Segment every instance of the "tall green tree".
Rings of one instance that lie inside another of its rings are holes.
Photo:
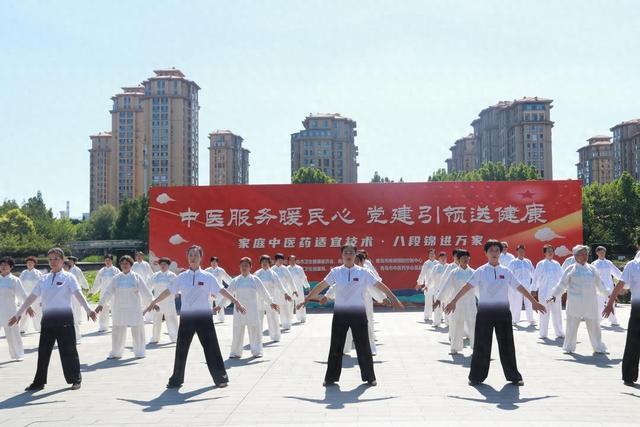
[[[312,167],[300,167],[294,174],[292,178],[292,183],[295,184],[322,183],[335,183],[335,180],[331,177],[318,168]]]

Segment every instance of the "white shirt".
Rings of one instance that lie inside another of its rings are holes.
[[[469,280],[475,271],[475,270],[470,267],[464,268],[457,266],[447,276],[435,297],[435,299],[445,303],[449,302]],[[457,304],[456,310],[459,310],[461,304],[465,304],[465,308],[472,304],[475,308],[475,292],[467,292],[460,300]]]
[[[222,288],[216,278],[210,273],[199,268],[194,271],[190,269],[184,271],[178,275],[168,288],[172,294],[181,293],[181,316],[190,315],[212,315],[212,304],[211,297],[215,297],[221,292]]]
[[[147,304],[151,301],[152,297],[151,293],[141,276],[131,270],[129,273],[121,272],[114,277],[109,284],[103,291],[99,304],[103,306],[113,298],[111,306],[111,310],[114,326],[139,326],[144,324],[141,306],[144,301]]]
[[[370,259],[365,259],[363,263],[363,267],[367,269],[374,274],[374,276],[378,278],[380,282],[380,276],[374,266]]]
[[[147,286],[153,275],[153,271],[149,263],[144,260],[140,262],[136,261],[132,264],[131,270],[141,276]]]
[[[117,267],[113,266],[109,267],[102,267],[97,274],[92,287],[91,293],[96,294],[102,291],[107,286],[114,276],[121,272]]]
[[[149,284],[154,295],[157,296],[165,290],[168,289],[169,285],[176,279],[177,275],[169,270],[167,272],[159,271],[154,274],[151,279]],[[166,298],[158,304],[162,310],[168,309],[170,305],[175,305],[175,298]]]
[[[73,274],[78,282],[79,286],[83,289],[89,289],[89,285],[81,269],[75,265],[69,270],[72,274]]]
[[[531,283],[534,271],[533,263],[527,258],[520,259],[518,258],[513,259],[508,266],[508,267],[517,279],[527,290],[531,290]]]
[[[234,325],[237,322],[246,322],[247,325],[260,325],[262,317],[261,315],[262,303],[272,304],[274,301],[260,279],[251,273],[246,276],[240,275],[232,279],[227,290],[231,294],[235,296],[246,309],[246,314],[238,313],[234,305]],[[225,298],[225,306],[228,305]]]
[[[288,293],[278,275],[270,268],[266,269],[261,268],[253,274],[258,277],[261,281],[270,295],[275,300],[278,305],[283,305],[285,301],[284,295]]]
[[[438,261],[434,259],[435,260],[428,260],[424,262],[421,268],[421,270],[418,277],[417,282],[420,285],[425,285],[428,281],[429,276],[431,271],[433,268],[438,262]]]
[[[640,303],[640,258],[637,258],[627,263],[624,268],[620,280],[624,281],[624,289],[629,289],[631,293],[631,297],[632,307]]]
[[[41,271],[35,268],[31,270],[26,269],[21,272],[20,276],[20,280],[26,292],[29,294],[42,277],[43,275]]]
[[[296,289],[300,297],[303,299],[304,290],[310,288],[307,277],[302,267],[296,264],[297,265],[289,265],[288,268],[290,273],[293,278]]]
[[[22,303],[27,297],[27,296],[20,279],[11,273],[6,276],[0,276],[0,326],[6,327],[9,319],[16,314],[17,310],[16,302],[16,298]]]
[[[437,261],[433,268],[432,268],[429,276],[427,285],[429,289],[429,292],[437,293],[442,279],[448,264],[444,264]]]
[[[80,290],[78,283],[74,275],[66,271],[62,270],[56,273],[52,272],[45,274],[32,291],[33,295],[41,297],[42,304],[43,316],[41,323],[44,326],[53,326],[69,324],[73,324],[73,318],[71,298],[75,298],[74,293]]]
[[[507,252],[505,253],[501,253],[500,257],[499,258],[499,263],[504,267],[508,267],[511,261],[515,260],[515,256]]]
[[[290,272],[287,267],[283,265],[281,266],[274,265],[271,269],[277,274],[288,293],[292,295],[294,291],[296,291],[293,278]]]
[[[218,266],[214,268],[212,267],[208,267],[205,271],[209,272],[210,273],[218,280],[219,284],[223,285],[223,281],[227,283],[227,285],[230,284],[230,283],[233,278],[222,268]]]
[[[355,265],[350,268],[343,265],[341,266],[332,268],[324,280],[328,285],[335,285],[335,300],[334,311],[339,312],[360,312],[365,313],[365,298],[371,298],[371,294],[368,292],[378,281],[372,273],[365,268]]]
[[[561,279],[557,286],[556,286],[551,294],[557,298],[567,291],[566,315],[570,316],[593,319],[600,319],[600,314],[597,292],[604,296],[609,295],[603,284],[597,269],[593,266],[587,263],[583,265],[577,263],[572,265],[564,271]]]
[[[612,276],[619,280],[620,280],[622,273],[610,260],[606,259],[597,259],[591,263],[598,271],[604,285],[607,289],[610,294],[613,289],[614,285],[612,278]]]
[[[569,256],[571,257],[566,258],[562,265],[563,272],[565,270],[572,265],[576,264],[575,258],[573,256]]]
[[[545,259],[538,262],[534,271],[532,282],[532,290],[538,291],[538,298],[542,303],[551,297],[553,288],[558,284],[562,276],[563,271],[559,263],[555,260],[549,260]]]
[[[507,268],[501,265],[494,266],[487,263],[477,269],[470,278],[468,283],[473,287],[479,289],[479,300],[478,307],[488,309],[509,309],[508,288],[515,290],[521,285],[511,271]]]

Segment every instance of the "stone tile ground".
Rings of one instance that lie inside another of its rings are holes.
[[[53,354],[48,388],[32,395],[22,391],[30,382],[35,371],[38,334],[32,333],[25,337],[26,360],[20,363],[9,362],[5,338],[0,338],[0,426],[29,425],[280,425],[357,424],[380,425],[464,425],[469,424],[590,425],[640,424],[640,389],[625,387],[620,380],[620,367],[626,329],[604,326],[604,340],[610,350],[610,355],[593,356],[584,325],[580,329],[577,355],[563,355],[560,341],[540,341],[535,330],[519,327],[515,333],[519,367],[527,384],[520,388],[505,384],[494,343],[494,361],[485,385],[475,388],[466,385],[471,350],[465,349],[463,356],[449,357],[446,329],[436,330],[422,322],[422,313],[416,311],[376,313],[376,328],[379,340],[375,366],[379,386],[371,389],[361,384],[355,355],[343,358],[344,370],[339,387],[322,388],[328,346],[331,316],[329,312],[318,311],[309,315],[307,324],[295,326],[279,343],[267,344],[263,359],[250,359],[248,351],[242,360],[227,360],[231,383],[227,389],[213,389],[199,344],[195,340],[190,353],[184,388],[166,391],[165,385],[172,369],[174,345],[166,342],[148,348],[146,359],[135,359],[129,349],[120,361],[105,361],[110,345],[110,335],[97,335],[95,324],[83,323],[84,338],[79,348],[83,373],[83,385],[80,391],[70,391],[64,382],[57,353]],[[231,319],[229,315],[225,324],[216,324],[224,356],[228,355],[231,337]],[[619,317],[625,326],[630,311],[628,306],[619,308]]]

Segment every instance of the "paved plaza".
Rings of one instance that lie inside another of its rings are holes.
[[[164,389],[172,368],[174,348],[165,334],[160,345],[149,345],[146,359],[134,359],[129,346],[122,360],[105,360],[111,341],[110,334],[96,334],[97,325],[89,322],[82,325],[87,334],[79,347],[83,379],[81,391],[70,391],[64,382],[57,350],[53,354],[47,388],[32,395],[23,392],[35,373],[38,333],[25,336],[26,360],[18,363],[9,361],[5,338],[0,338],[0,425],[173,425],[281,425],[338,424],[397,425],[526,424],[533,425],[638,424],[640,419],[640,388],[625,387],[620,379],[620,366],[625,336],[625,328],[603,326],[603,338],[611,354],[593,356],[584,324],[579,331],[577,354],[563,355],[560,341],[540,341],[535,330],[518,326],[515,336],[519,368],[526,384],[521,388],[506,384],[502,373],[494,340],[492,367],[486,383],[476,388],[467,385],[470,349],[460,356],[449,356],[446,329],[435,330],[422,321],[422,312],[415,311],[375,313],[379,352],[374,361],[379,385],[371,388],[361,383],[355,354],[342,360],[344,367],[339,387],[322,388],[328,348],[331,317],[330,311],[320,310],[310,314],[306,325],[295,325],[279,343],[267,343],[263,359],[252,359],[247,350],[241,360],[226,360],[231,385],[223,390],[214,388],[206,367],[203,353],[196,338],[191,348],[184,386],[178,390]],[[233,319],[227,315],[227,321],[216,326],[223,354],[228,357]],[[622,324],[626,325],[630,307],[624,306],[617,310]]]

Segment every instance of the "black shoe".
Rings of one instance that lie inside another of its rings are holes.
[[[42,384],[38,384],[32,383],[31,385],[26,388],[25,387],[25,391],[30,392],[43,390],[44,389],[44,385]]]
[[[335,386],[337,384],[333,381],[324,381],[323,384],[324,388],[325,387]]]
[[[377,386],[377,381],[375,380],[371,381],[369,381],[367,382],[369,386],[373,387]]]
[[[475,386],[473,387],[480,385],[481,383],[480,381],[470,380],[468,382],[469,387],[470,386]]]
[[[635,382],[629,381],[624,381],[624,385],[627,386],[631,387],[635,387]]]
[[[524,386],[524,381],[522,380],[514,380],[516,381],[511,381],[511,385],[512,384],[516,386]]]
[[[181,387],[182,385],[183,384],[178,384],[170,382],[169,382],[166,387],[168,389],[176,389]]]
[[[215,385],[217,386],[215,387],[220,388],[226,388],[228,386],[228,382],[223,382]]]
[[[77,390],[81,388],[81,383],[77,382],[78,383],[73,383],[71,387],[71,390]]]

